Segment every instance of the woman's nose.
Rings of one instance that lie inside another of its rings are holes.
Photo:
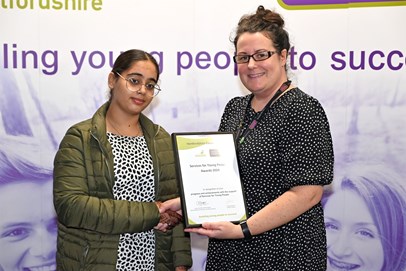
[[[344,236],[344,234],[338,234],[340,235],[336,236],[335,240],[328,244],[328,250],[332,253],[337,257],[344,257],[350,255],[351,255],[352,251],[350,238],[347,237],[349,236]]]
[[[53,232],[49,232],[46,230],[41,230],[36,234],[34,238],[32,238],[31,246],[29,250],[29,251],[32,256],[39,257],[46,259],[50,259],[55,257],[56,251],[56,236]]]

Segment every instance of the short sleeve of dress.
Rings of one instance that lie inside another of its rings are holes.
[[[324,110],[319,102],[311,96],[305,94],[288,105],[286,114],[287,118],[282,127],[281,134],[281,142],[283,170],[286,171],[281,175],[287,178],[283,181],[290,187],[301,185],[326,185],[332,182],[333,178],[333,168],[334,160],[332,140],[328,120]]]

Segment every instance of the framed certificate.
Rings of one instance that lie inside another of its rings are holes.
[[[247,218],[245,199],[240,178],[236,151],[234,141],[234,137],[232,133],[219,132],[203,132],[201,133],[173,133],[172,138],[174,149],[177,176],[180,183],[182,208],[186,228],[195,227],[200,227],[203,222],[228,221],[236,223]]]

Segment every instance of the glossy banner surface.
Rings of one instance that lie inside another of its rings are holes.
[[[217,131],[225,105],[231,98],[249,93],[240,82],[233,60],[234,48],[230,40],[241,16],[255,11],[259,4],[282,13],[293,45],[288,60],[289,76],[293,84],[319,100],[325,109],[331,126],[335,155],[335,178],[332,186],[327,188],[323,202],[325,210],[329,262],[328,270],[405,270],[406,255],[405,240],[398,238],[406,232],[405,206],[406,145],[406,42],[404,31],[406,12],[405,1],[336,2],[334,6],[319,1],[173,0],[134,1],[130,0],[75,0],[69,1],[5,0],[0,3],[0,233],[0,270],[36,270],[54,267],[56,248],[56,221],[52,199],[52,177],[53,159],[59,143],[68,128],[75,123],[91,117],[97,108],[107,100],[107,78],[114,61],[121,52],[131,48],[143,49],[152,53],[159,63],[161,92],[146,111],[147,115],[171,133]],[[192,271],[204,270],[207,239],[192,234],[194,265]],[[352,191],[356,183],[366,188]]]

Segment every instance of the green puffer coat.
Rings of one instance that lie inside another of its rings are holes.
[[[91,270],[104,271],[115,270],[118,252],[119,237],[121,233],[131,233],[140,232],[152,229],[159,222],[160,214],[154,202],[134,202],[115,200],[113,194],[114,175],[112,150],[106,135],[105,118],[109,102],[99,108],[92,118],[72,126],[67,132],[62,141],[54,161],[54,204],[58,218],[57,265],[57,271],[72,271]],[[163,201],[178,196],[178,186],[175,172],[173,151],[170,136],[165,130],[141,114],[140,121],[147,144],[153,161],[155,180],[156,200]],[[166,233],[155,231],[156,255],[155,269],[161,271],[174,270],[176,266],[192,266],[190,239],[183,231],[183,225],[181,224]]]

